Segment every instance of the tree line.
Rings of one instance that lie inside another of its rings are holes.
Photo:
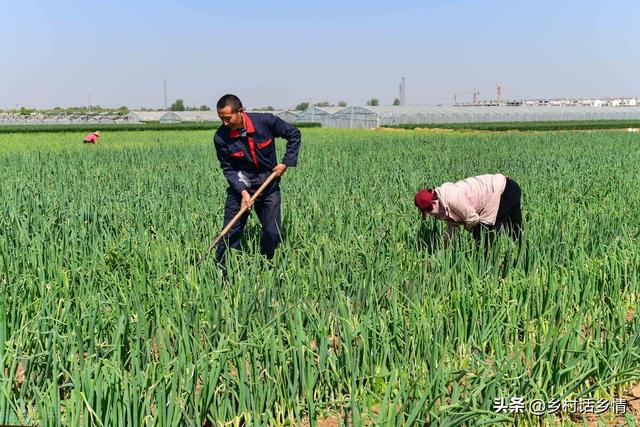
[[[82,106],[80,107],[70,107],[66,108],[56,107],[52,109],[45,109],[41,110],[35,109],[25,108],[5,110],[0,109],[0,112],[18,113],[26,115],[34,112],[55,113],[72,113],[95,112],[117,112],[122,114],[126,114],[131,110],[125,106],[117,108],[105,108],[98,106]],[[194,106],[185,106],[184,99],[177,99],[169,106],[169,111],[211,111],[210,107],[204,104],[198,107]],[[306,110],[312,106],[321,107],[346,107],[348,102],[340,101],[335,105],[327,101],[312,103],[308,102],[301,102],[294,107],[294,110],[301,111]],[[379,106],[379,99],[374,97],[365,102],[367,106]],[[256,111],[275,111],[275,107],[267,106],[252,109]],[[159,109],[139,108],[140,111],[163,111],[163,109]],[[400,105],[400,100],[396,97],[393,102],[394,107]]]

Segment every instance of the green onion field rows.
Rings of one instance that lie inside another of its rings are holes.
[[[640,287],[640,134],[613,131],[477,133],[304,129],[298,167],[289,169],[282,180],[284,239],[271,266],[258,253],[259,224],[254,215],[245,231],[244,250],[231,253],[229,281],[223,283],[211,257],[197,270],[193,265],[221,228],[226,184],[215,156],[211,130],[104,132],[97,147],[82,145],[82,132],[0,134],[0,423],[49,426],[246,425],[296,425],[334,416],[353,425],[473,425],[484,423],[564,424],[583,420],[560,413],[543,417],[495,412],[494,398],[514,396],[542,400],[622,397],[629,387],[640,383],[640,315],[637,310]],[[476,250],[470,235],[462,232],[449,248],[442,248],[442,223],[420,220],[412,198],[417,189],[484,173],[504,173],[518,182],[523,190],[524,239],[521,247],[501,237],[487,254]],[[613,418],[611,411],[601,414],[602,423]]]

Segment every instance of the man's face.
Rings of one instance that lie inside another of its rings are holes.
[[[221,120],[225,126],[228,126],[231,130],[242,129],[244,126],[244,122],[242,114],[244,108],[240,108],[237,112],[233,112],[231,106],[226,106],[223,108],[217,110],[218,115]]]

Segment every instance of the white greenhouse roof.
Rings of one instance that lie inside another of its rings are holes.
[[[501,122],[552,121],[609,120],[640,120],[640,107],[602,107],[580,106],[443,106],[352,106],[345,108],[322,121],[323,127],[353,128],[374,128],[379,126],[403,124]]]
[[[215,121],[220,121],[220,120],[216,111],[173,111],[165,113],[160,119],[160,122],[192,122]]]
[[[138,122],[147,121],[159,121],[160,118],[168,112],[166,111],[130,111],[128,115],[130,121]]]
[[[640,113],[640,107],[603,107],[581,106],[466,106],[462,107],[452,106],[351,106],[349,107],[339,108],[344,112],[355,110],[359,112],[370,112],[382,116],[422,114],[473,113],[520,113],[525,112],[540,113],[544,112],[559,113]]]

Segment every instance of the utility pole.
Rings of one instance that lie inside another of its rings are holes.
[[[166,83],[166,79],[163,79],[164,98],[164,109],[166,112],[168,107],[167,104],[167,92]]]
[[[91,96],[89,93],[88,98],[88,107],[92,106],[91,105]]]

